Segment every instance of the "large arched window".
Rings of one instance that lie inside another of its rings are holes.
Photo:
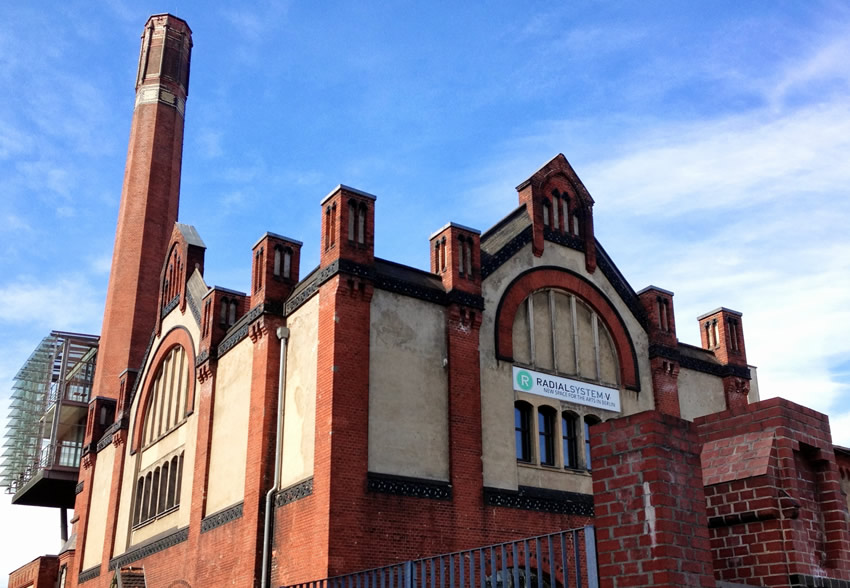
[[[618,387],[619,368],[616,350],[611,337],[602,320],[583,300],[573,294],[557,289],[550,288],[536,291],[527,297],[519,307],[514,318],[512,339],[514,361],[527,366],[568,376],[577,376],[581,379]]]
[[[160,363],[151,385],[151,389],[144,417],[144,424],[142,438],[142,447],[148,446],[182,423],[186,416],[189,384],[191,369],[185,349],[182,345],[174,345]]]

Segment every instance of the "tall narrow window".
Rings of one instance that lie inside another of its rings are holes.
[[[170,468],[170,477],[168,487],[168,493],[166,501],[166,508],[171,508],[177,504],[179,504],[179,497],[176,493],[176,488],[178,477],[178,457],[175,456],[171,461]]]
[[[145,521],[149,518],[150,508],[150,500],[152,476],[152,473],[148,473],[144,480],[144,488],[140,521]]]
[[[168,485],[169,479],[169,464],[166,460],[161,469],[161,474],[157,505],[157,514],[164,512],[166,510]]]
[[[550,225],[551,209],[551,205],[548,199],[544,199],[543,204],[543,222],[544,226],[549,227]]]
[[[531,433],[530,429],[531,421],[531,404],[519,401],[515,403],[515,429],[516,457],[518,461],[527,462],[531,462]]]
[[[329,249],[331,245],[331,207],[327,207],[325,214],[325,250]]]
[[[137,482],[136,492],[136,496],[134,512],[133,519],[133,525],[137,524],[142,521],[144,486],[144,478],[140,478]]]
[[[560,199],[556,192],[553,196],[553,217],[552,228],[557,230],[559,226],[560,216]]]
[[[663,300],[663,315],[662,313],[663,321],[663,327],[662,327],[665,332],[671,332],[670,317],[670,308],[669,301],[666,297]]]
[[[600,422],[600,419],[592,415],[586,415],[583,420],[584,428],[585,460],[585,467],[588,471],[592,469],[590,434],[590,428],[591,426]]]
[[[580,228],[580,222],[579,215],[575,212],[574,211],[573,218],[573,232],[576,236],[580,236],[581,231]]]
[[[220,316],[219,321],[222,326],[226,325],[227,320],[228,308],[228,298],[222,298],[220,308]]]
[[[349,241],[354,241],[355,237],[355,227],[357,220],[358,216],[356,203],[351,199],[348,204],[348,237]]]
[[[441,268],[441,246],[438,240],[435,244],[435,254],[434,252],[435,260],[435,273],[439,273]]]
[[[712,346],[716,347],[720,345],[719,329],[718,324],[716,319],[712,322],[712,326],[714,345]]]
[[[576,469],[579,467],[578,460],[577,432],[577,423],[578,417],[574,413],[564,412],[562,416],[562,435],[563,451],[564,467],[568,469]]]
[[[283,277],[288,280],[291,276],[291,268],[292,250],[288,247],[284,250],[283,269]]]
[[[331,246],[335,245],[336,232],[337,228],[336,226],[337,220],[337,207],[335,203],[331,206],[331,217],[330,221],[331,227],[331,231],[330,236]]]
[[[707,321],[704,325],[705,336],[706,344],[707,348],[712,348],[713,346],[711,338],[712,336],[712,332],[710,326],[710,322]]]
[[[465,250],[466,274],[468,278],[472,279],[472,270],[471,239],[467,239],[465,243]]]
[[[153,474],[150,500],[149,515],[152,518],[158,514],[157,506],[158,508],[158,500],[160,481],[160,469],[156,468]]]
[[[446,239],[444,236],[441,240],[441,247],[442,271],[445,271],[447,266],[447,252]]]
[[[231,300],[229,307],[228,322],[228,326],[232,326],[236,321],[237,304],[236,300]]]
[[[465,238],[461,235],[458,240],[458,261],[459,273],[462,277],[464,274],[464,267],[465,269],[464,260],[464,246]]]
[[[538,445],[540,465],[555,466],[555,445],[554,441],[555,431],[555,411],[550,407],[540,407],[538,411]]]
[[[273,273],[274,277],[280,277],[281,273],[281,250],[280,246],[275,246],[274,250],[274,254]]]
[[[359,244],[364,244],[366,239],[365,237],[366,231],[366,224],[367,208],[365,204],[361,203],[359,207],[358,224],[358,236],[357,240]]]

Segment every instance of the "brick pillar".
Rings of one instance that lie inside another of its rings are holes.
[[[478,514],[481,507],[481,490],[483,485],[481,403],[479,341],[481,310],[453,304],[447,308],[447,336],[450,476],[453,492],[455,522],[453,526],[459,529],[471,528],[480,521]],[[473,546],[456,544],[454,549],[465,549]]]
[[[742,410],[747,407],[750,388],[749,372],[745,347],[741,313],[724,307],[721,307],[698,317],[700,329],[702,347],[714,352],[717,359],[723,364],[729,367],[731,373],[723,378],[723,385],[727,409]]]
[[[673,293],[654,286],[650,286],[637,293],[648,319],[647,332],[650,344],[650,362],[655,409],[663,413],[677,417],[681,417],[678,387],[679,364],[678,359],[678,342],[676,334],[673,307]]]
[[[320,293],[319,320],[319,352],[318,356],[315,486],[328,484],[327,505],[329,524],[327,571],[329,575],[360,569],[369,558],[367,543],[369,511],[364,507],[368,464],[368,425],[371,298],[374,286],[367,281],[344,274],[339,274],[322,286]]]
[[[92,396],[118,397],[116,386],[120,374],[127,368],[136,368],[141,364],[150,335],[157,322],[161,271],[178,211],[185,101],[188,91],[189,64],[192,42],[190,29],[183,20],[164,14],[150,17],[144,29],[136,87],[136,101],[132,123],[108,289],[106,299],[97,368],[94,378]]]
[[[649,411],[595,425],[592,429],[593,482],[600,578],[602,588],[637,587],[715,587],[713,574],[700,457],[700,444],[692,423],[655,411]]]
[[[193,478],[190,507],[189,531],[187,553],[192,554],[191,560],[187,563],[192,569],[186,574],[187,578],[198,578],[198,567],[203,567],[203,563],[197,555],[200,541],[201,522],[206,514],[206,494],[209,466],[217,370],[217,360],[209,357],[209,347],[204,347],[202,342],[202,361],[197,368],[197,425],[195,455],[193,467]],[[208,312],[212,315],[214,307],[205,309],[205,317]]]

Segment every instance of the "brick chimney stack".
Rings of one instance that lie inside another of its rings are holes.
[[[188,91],[190,57],[192,45],[191,31],[185,21],[168,14],[160,14],[149,17],[143,32],[136,81],[136,97],[103,321],[97,368],[92,395],[117,398],[119,394],[119,376],[125,369],[138,369],[155,323],[158,306],[160,274],[178,212],[185,104]]]

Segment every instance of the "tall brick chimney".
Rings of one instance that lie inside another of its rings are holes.
[[[119,394],[119,375],[125,370],[139,368],[155,323],[159,301],[159,279],[169,241],[178,213],[185,103],[188,91],[190,57],[192,45],[191,31],[185,21],[168,14],[160,14],[149,17],[143,32],[136,82],[136,97],[102,328],[97,368],[93,385],[93,396],[117,398]]]

